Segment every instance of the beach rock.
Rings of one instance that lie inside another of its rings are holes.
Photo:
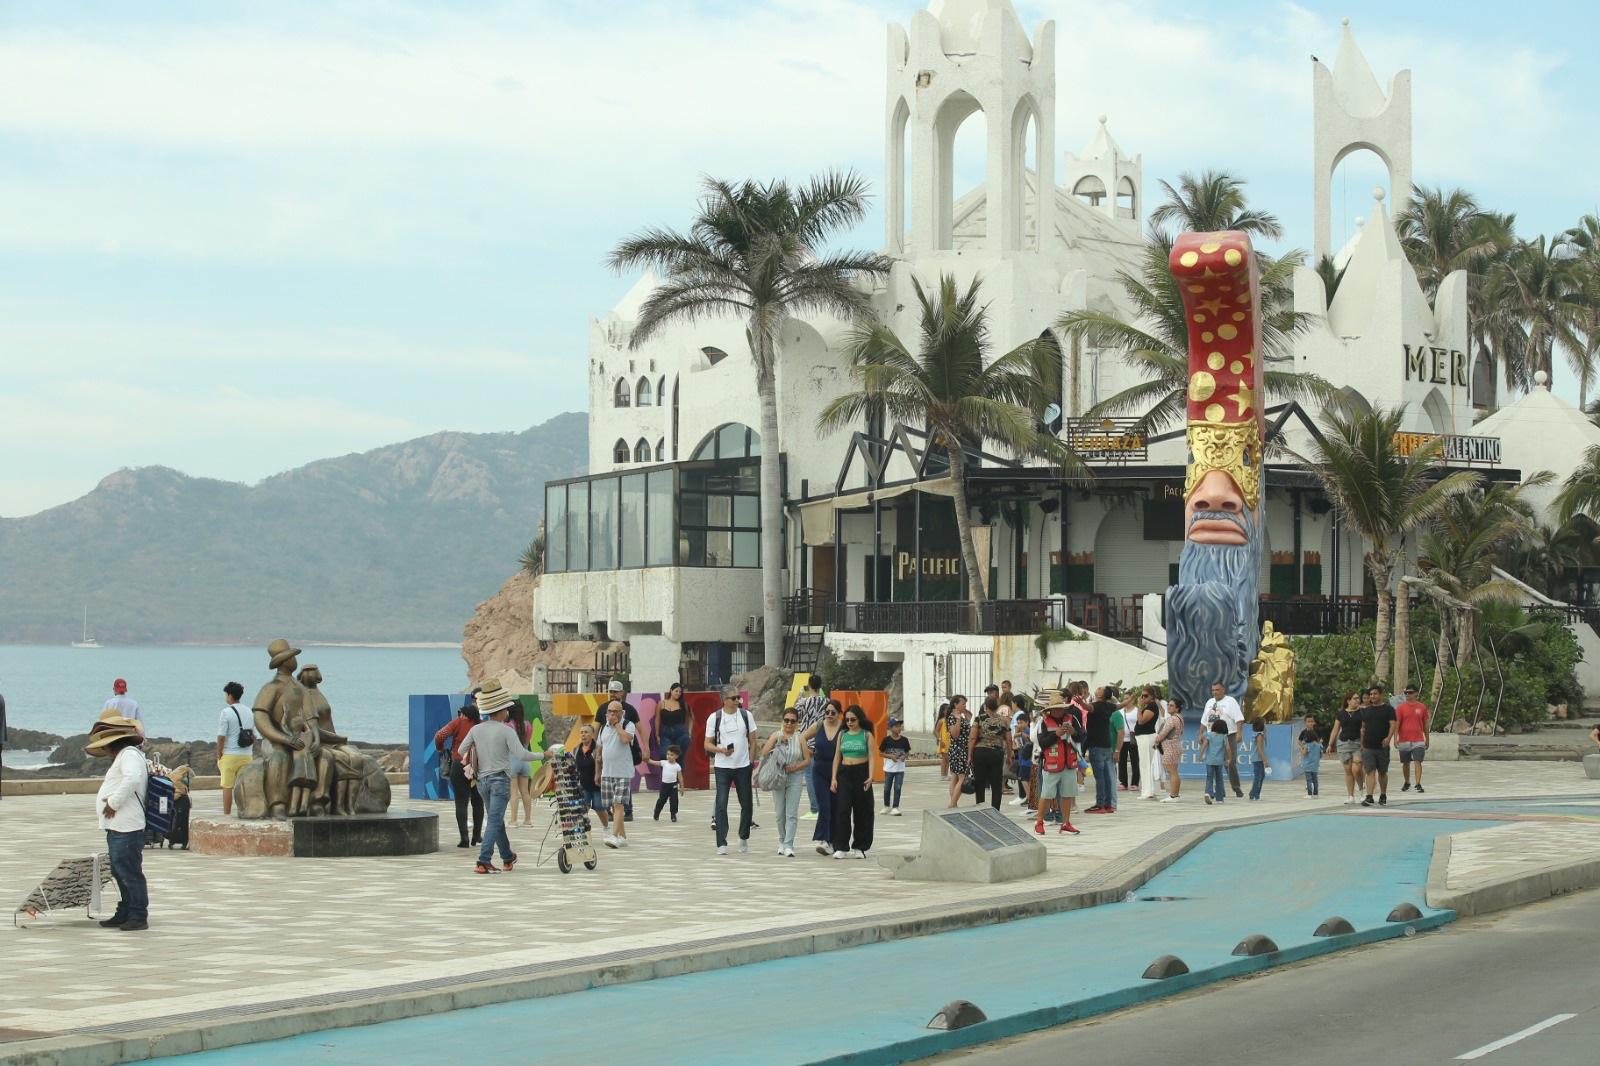
[[[461,650],[471,685],[478,685],[491,678],[499,678],[510,692],[529,693],[535,665],[558,669],[594,669],[597,653],[617,651],[626,645],[613,642],[570,641],[540,641],[533,630],[532,611],[539,579],[523,569],[505,581],[497,595],[478,604],[473,617],[464,627]]]
[[[52,751],[64,741],[64,737],[52,733],[20,728],[9,728],[3,740],[4,746],[9,750],[40,752]]]

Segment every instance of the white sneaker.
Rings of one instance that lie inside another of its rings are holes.
[[[608,833],[603,839],[603,842],[606,847],[612,848],[616,848],[619,846],[616,837]]]
[[[729,853],[726,845],[716,847],[716,854],[719,856],[725,856]]]
[[[890,810],[890,814],[894,816],[901,816],[901,812],[899,808],[895,807]]]
[[[749,849],[748,840],[741,839],[739,843],[738,850],[741,854],[748,853]]]
[[[838,860],[843,860],[848,858],[849,854],[845,852],[834,852],[832,855],[833,859]]]
[[[1013,801],[1013,806],[1023,806],[1026,804],[1026,800],[1023,798],[1018,798]]]
[[[615,846],[618,848],[626,848],[628,842],[626,836],[620,836],[615,838],[616,841]]]
[[[785,847],[787,848],[782,849],[782,855],[785,857],[796,857],[793,848]]]
[[[885,806],[882,812],[884,815],[888,815],[891,811],[891,807]]]
[[[1208,805],[1212,805],[1214,801],[1212,797],[1207,793],[1204,798],[1204,802]]]
[[[780,845],[777,850],[777,855],[780,857],[784,856],[786,849]]]
[[[855,859],[860,859],[864,860],[866,856],[864,852],[858,849],[855,849],[849,852],[849,857]]]
[[[1167,803],[1178,802],[1178,797],[1170,796],[1160,798],[1160,802]]]

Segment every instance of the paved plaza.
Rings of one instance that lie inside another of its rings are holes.
[[[750,854],[715,857],[709,827],[710,793],[689,792],[678,824],[651,822],[645,796],[626,851],[602,850],[599,869],[563,875],[552,865],[534,867],[545,825],[511,831],[524,862],[514,874],[482,877],[470,874],[472,852],[454,848],[453,807],[444,803],[397,802],[438,810],[445,849],[432,856],[373,859],[224,858],[177,851],[147,851],[152,929],[145,935],[102,930],[77,915],[24,929],[0,929],[0,974],[8,991],[0,1005],[0,1041],[66,1034],[87,1027],[226,1008],[268,1009],[285,1001],[457,978],[543,962],[581,962],[588,957],[685,948],[714,937],[776,935],[814,922],[861,922],[943,905],[995,904],[1048,890],[1066,893],[1174,827],[1222,823],[1250,816],[1337,812],[1356,819],[1385,815],[1342,806],[1342,787],[1325,771],[1323,796],[1309,800],[1298,782],[1267,785],[1262,801],[1205,806],[1193,781],[1179,804],[1159,804],[1126,792],[1115,816],[1077,815],[1082,836],[1045,836],[1049,865],[1041,877],[999,886],[896,881],[874,862],[826,860],[808,849],[792,859],[778,857],[770,805],[761,807]],[[1459,833],[1453,838],[1451,886],[1562,858],[1600,857],[1600,834],[1585,815],[1600,814],[1600,787],[1571,763],[1466,762],[1429,765],[1427,802],[1495,797],[1579,797],[1541,819],[1537,802],[1522,808],[1527,820]],[[10,798],[0,804],[0,895],[14,905],[60,860],[102,849],[88,796]],[[937,767],[910,770],[903,818],[877,818],[878,850],[912,850],[918,844],[921,807],[945,804]],[[217,816],[221,796],[213,791],[196,795],[196,817]],[[1395,793],[1388,810],[1406,810],[1409,796]]]

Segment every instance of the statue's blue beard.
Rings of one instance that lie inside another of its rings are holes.
[[[1209,697],[1212,683],[1220,681],[1228,693],[1241,701],[1246,691],[1249,667],[1259,648],[1258,597],[1261,543],[1258,512],[1245,512],[1242,523],[1248,540],[1243,545],[1223,545],[1186,542],[1180,555],[1178,584],[1168,590],[1166,605],[1169,686],[1183,701],[1184,708],[1199,708]]]

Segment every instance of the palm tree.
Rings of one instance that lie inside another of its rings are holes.
[[[1323,283],[1325,294],[1325,303],[1331,306],[1346,269],[1346,266],[1336,266],[1333,257],[1325,253],[1318,260],[1314,268]]]
[[[777,394],[777,339],[785,320],[801,314],[820,314],[858,320],[870,314],[869,295],[856,281],[887,273],[889,260],[875,253],[823,250],[832,237],[863,219],[867,196],[865,180],[849,172],[828,172],[794,188],[784,181],[731,183],[707,178],[697,214],[686,233],[652,227],[624,240],[611,253],[608,264],[619,273],[654,267],[663,279],[643,304],[629,344],[635,348],[668,324],[733,314],[745,320],[760,406],[761,554],[765,662],[774,666],[782,663],[782,512]]]
[[[1592,367],[1600,353],[1600,216],[1588,214],[1581,217],[1578,225],[1566,231],[1562,238],[1569,250],[1579,261],[1584,285],[1589,301],[1578,313],[1577,327],[1584,339],[1584,361]],[[1580,381],[1580,404],[1587,391],[1587,381]]]
[[[1436,438],[1403,455],[1395,444],[1405,416],[1405,405],[1394,408],[1375,406],[1368,410],[1335,398],[1322,411],[1323,430],[1310,457],[1301,459],[1314,473],[1339,512],[1341,520],[1350,524],[1370,546],[1363,560],[1373,580],[1378,600],[1375,640],[1375,675],[1389,676],[1390,609],[1397,566],[1403,562],[1400,546],[1401,537],[1423,526],[1448,505],[1452,497],[1467,492],[1477,484],[1478,474],[1464,471],[1436,479],[1436,466],[1443,440]]]
[[[1555,500],[1558,519],[1564,526],[1580,515],[1600,521],[1600,446],[1590,446],[1585,452],[1582,461],[1566,479]]]
[[[979,282],[975,279],[962,293],[953,276],[944,275],[932,296],[913,278],[921,313],[918,348],[915,352],[886,325],[863,320],[853,333],[851,374],[857,390],[834,398],[817,419],[819,431],[830,432],[857,422],[869,411],[879,411],[896,422],[927,427],[929,447],[942,448],[949,461],[954,509],[970,597],[975,606],[987,599],[986,572],[979,564],[972,534],[966,483],[967,447],[997,443],[1016,455],[1043,458],[1075,476],[1084,473],[1081,462],[1056,436],[1041,428],[1037,413],[1062,395],[1063,359],[1059,345],[1034,339],[990,361],[987,305],[979,303]]]
[[[1283,233],[1281,223],[1273,214],[1248,208],[1243,180],[1225,171],[1206,171],[1197,176],[1187,173],[1180,175],[1177,189],[1164,180],[1160,183],[1168,198],[1148,216],[1153,233],[1165,233],[1169,224],[1173,224],[1176,232],[1237,230],[1269,240],[1279,240]]]
[[[1475,607],[1487,602],[1518,602],[1524,593],[1516,584],[1494,576],[1502,549],[1532,534],[1536,528],[1532,507],[1520,496],[1528,487],[1548,485],[1554,475],[1542,470],[1516,485],[1494,485],[1479,493],[1464,493],[1450,498],[1438,513],[1431,527],[1423,532],[1419,542],[1419,562],[1429,580],[1456,601],[1468,606],[1441,612],[1441,641],[1445,640],[1453,614],[1457,640],[1456,662],[1464,663],[1476,640]],[[1436,704],[1443,677],[1443,655],[1436,664],[1430,704]]]
[[[1579,381],[1581,401],[1594,373],[1594,362],[1578,331],[1584,312],[1596,306],[1581,260],[1559,239],[1552,243],[1542,236],[1517,243],[1490,273],[1494,299],[1503,313],[1511,319],[1531,371],[1551,374],[1554,349],[1560,344]]]
[[[1121,272],[1118,279],[1135,314],[1126,320],[1115,313],[1092,310],[1068,311],[1055,324],[1062,334],[1092,347],[1118,351],[1123,360],[1140,371],[1146,380],[1104,399],[1091,408],[1090,415],[1138,412],[1143,430],[1153,430],[1183,417],[1189,376],[1187,319],[1178,286],[1168,266],[1172,239],[1158,231],[1145,251],[1139,275]],[[1329,391],[1325,382],[1314,374],[1277,369],[1273,365],[1293,362],[1292,339],[1310,325],[1313,316],[1293,309],[1292,274],[1301,261],[1300,253],[1293,252],[1277,260],[1263,260],[1260,280],[1265,389],[1270,400],[1322,398]]]
[[[1596,537],[1593,521],[1576,515],[1572,520],[1556,528],[1540,522],[1504,552],[1503,567],[1551,598],[1565,600],[1569,598],[1565,583],[1568,572],[1582,567]]]

